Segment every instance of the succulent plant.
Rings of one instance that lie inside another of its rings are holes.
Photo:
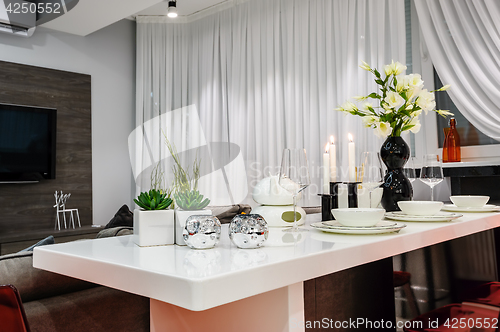
[[[134,201],[138,206],[146,210],[162,210],[166,209],[170,206],[173,201],[170,197],[169,193],[163,193],[159,190],[152,189],[148,192],[141,192],[139,196]]]
[[[205,197],[196,190],[191,191],[187,191],[181,192],[174,194],[174,197],[177,205],[184,210],[200,210],[205,208],[210,202],[209,198],[202,199]]]

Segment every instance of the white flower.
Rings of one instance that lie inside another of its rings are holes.
[[[409,101],[413,101],[420,93],[422,89],[423,86],[415,85],[413,86],[409,86],[409,87],[406,93],[406,96]]]
[[[369,65],[364,61],[362,61],[362,65],[358,66],[361,68],[368,71],[371,71],[371,69]]]
[[[363,104],[363,109],[366,110],[370,110],[368,109],[373,108],[373,105],[371,103],[367,102]]]
[[[363,96],[354,96],[353,99],[360,101],[367,99],[369,97]]]
[[[408,75],[404,75],[406,76],[399,77],[397,81],[396,89],[398,92],[402,92],[404,90],[408,88],[409,84],[409,77]]]
[[[389,63],[389,65],[385,65],[384,67],[384,71],[386,75],[387,76],[388,76],[392,75],[393,71],[392,67]]]
[[[417,86],[421,88],[422,88],[424,83],[422,79],[420,74],[411,74],[407,76],[408,80],[408,86]]]
[[[407,69],[407,67],[402,64],[398,62],[396,62],[395,64],[393,60],[391,64],[393,72],[393,73],[395,76],[400,75],[403,71]]]
[[[421,109],[425,111],[426,115],[428,113],[427,112],[435,108],[436,104],[434,100],[434,94],[426,89],[423,89],[419,94],[415,102]]]
[[[446,116],[450,115],[453,116],[454,114],[447,110],[436,110],[437,113],[442,116]]]
[[[413,127],[409,129],[411,132],[415,134],[418,133],[421,127],[421,124],[417,116],[416,116],[414,117],[413,117],[409,124],[409,125],[413,125]]]
[[[389,122],[379,122],[375,123],[376,127],[375,130],[375,134],[380,137],[387,137],[392,131],[392,129]]]
[[[363,122],[366,127],[370,127],[372,125],[377,122],[378,118],[379,117],[373,116],[365,116],[361,118]]]
[[[447,90],[452,86],[448,84],[444,86],[437,90],[438,91],[445,91]]]
[[[352,112],[352,111],[356,110],[356,105],[353,103],[348,101],[341,105],[341,109],[348,112]]]
[[[399,62],[396,62],[396,64],[393,60],[392,63],[388,65],[384,66],[384,71],[387,76],[388,76],[392,74],[396,76],[401,74],[403,71],[407,69],[408,68]]]
[[[398,93],[393,91],[389,91],[387,94],[386,98],[383,100],[387,103],[390,108],[397,109],[402,105],[406,102],[405,101]]]

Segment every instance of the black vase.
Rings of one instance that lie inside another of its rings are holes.
[[[383,190],[383,194],[381,204],[386,211],[398,211],[400,210],[397,204],[398,201],[408,201],[412,200],[413,192],[411,183],[403,172],[403,168],[410,156],[410,149],[402,137],[397,136],[393,137],[391,136],[386,139],[381,148],[380,155],[387,169],[382,186]]]

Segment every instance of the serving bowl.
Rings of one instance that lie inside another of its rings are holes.
[[[467,207],[480,208],[484,206],[489,201],[490,197],[488,196],[465,195],[459,195],[461,196],[450,196],[451,201],[458,207]]]
[[[397,203],[402,212],[408,215],[427,216],[434,215],[440,211],[443,206],[443,202],[437,201],[399,201]]]
[[[384,209],[374,208],[341,208],[337,209],[331,209],[332,213],[335,218],[341,225],[353,227],[367,227],[376,225],[384,217],[385,211]]]

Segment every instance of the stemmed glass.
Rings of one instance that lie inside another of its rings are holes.
[[[372,205],[372,194],[373,190],[379,187],[383,182],[382,164],[381,162],[379,153],[373,152],[363,152],[361,160],[362,163],[361,168],[361,180],[363,187],[367,189],[369,192],[370,208]]]
[[[420,175],[420,180],[431,188],[431,201],[434,201],[433,189],[436,185],[443,181],[443,173],[441,163],[438,155],[434,154],[429,154],[424,156],[423,164]]]
[[[416,177],[415,160],[417,158],[413,157],[410,157],[405,166],[403,169],[403,172],[405,175],[409,180],[412,183],[416,180],[417,176]]]
[[[293,198],[294,212],[294,222],[292,228],[284,231],[296,232],[307,231],[307,229],[298,228],[297,223],[296,205],[297,201],[297,195],[310,185],[310,181],[307,158],[305,149],[284,149],[282,159],[280,171],[279,182],[280,186],[292,194]]]

